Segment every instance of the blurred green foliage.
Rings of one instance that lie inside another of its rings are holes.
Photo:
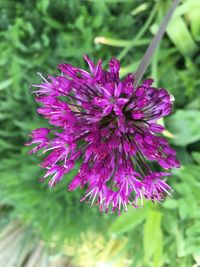
[[[83,54],[88,54],[96,61],[101,57],[105,64],[113,55],[121,60],[122,66],[121,77],[130,72],[134,72],[148,44],[155,33],[171,1],[166,0],[158,1],[137,0],[133,1],[101,0],[86,1],[70,0],[39,0],[35,1],[27,0],[20,1],[8,0],[0,0],[0,111],[0,187],[1,227],[9,221],[17,218],[25,224],[30,226],[39,236],[47,241],[54,242],[54,247],[60,249],[59,245],[63,242],[70,239],[79,239],[80,233],[90,231],[103,233],[107,239],[127,237],[128,241],[124,248],[129,258],[129,266],[161,266],[180,267],[191,266],[200,260],[200,193],[200,96],[199,92],[200,80],[200,2],[195,0],[184,0],[177,9],[165,36],[156,52],[146,75],[154,77],[157,85],[168,89],[175,97],[174,113],[166,119],[165,123],[168,129],[174,136],[170,141],[177,151],[182,164],[181,170],[173,171],[173,177],[168,180],[174,191],[173,196],[168,198],[163,204],[156,205],[151,203],[145,203],[144,208],[136,210],[130,207],[128,214],[124,214],[118,218],[114,215],[101,215],[96,207],[90,208],[84,203],[79,202],[81,191],[70,193],[66,192],[67,185],[74,173],[69,174],[63,182],[50,192],[47,185],[38,183],[38,179],[42,174],[37,157],[26,157],[27,149],[23,145],[28,139],[28,133],[33,129],[47,124],[35,111],[36,105],[29,89],[30,85],[38,82],[37,72],[54,75],[57,71],[56,64],[63,62],[69,62],[81,67],[85,67],[82,57]]]

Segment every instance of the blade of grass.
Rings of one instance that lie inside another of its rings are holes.
[[[130,45],[123,49],[117,57],[120,60],[122,60],[125,56],[135,45],[138,41],[143,35],[149,27],[151,23],[152,22],[157,10],[157,5],[155,5],[148,18],[146,22],[139,32],[138,33],[130,42],[131,42]]]
[[[133,44],[132,41],[128,40],[117,39],[113,38],[109,38],[102,36],[98,36],[94,39],[94,43],[97,44],[102,44],[115,47],[126,47],[131,45],[132,46],[139,46],[147,44],[149,41],[149,39],[146,39],[136,40]]]

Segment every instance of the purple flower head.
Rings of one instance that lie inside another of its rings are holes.
[[[72,170],[77,160],[82,164],[77,174],[70,182],[67,190],[72,191],[79,187],[87,187],[86,192],[81,201],[85,200],[92,205],[98,204],[101,211],[110,212],[118,211],[119,214],[121,210],[127,211],[129,203],[135,207],[145,199],[160,202],[171,189],[166,183],[166,177],[170,174],[166,172],[153,172],[148,164],[148,160],[157,162],[163,169],[178,168],[180,164],[176,157],[176,153],[161,135],[164,129],[162,125],[158,124],[157,120],[171,113],[172,98],[166,90],[153,87],[153,79],[144,80],[140,86],[134,87],[134,77],[130,74],[123,80],[119,79],[120,62],[113,57],[109,63],[109,71],[102,70],[100,60],[96,66],[87,56],[83,56],[89,65],[90,73],[86,71],[67,64],[61,64],[57,67],[62,71],[60,76],[55,77],[49,76],[47,81],[44,77],[42,84],[36,85],[36,101],[41,103],[41,107],[37,109],[38,113],[44,116],[49,122],[51,129],[39,128],[31,132],[32,141],[26,145],[37,145],[29,153],[34,153],[41,149],[48,154],[40,165],[48,171],[41,180],[50,177],[49,184],[50,188],[62,180],[64,176]]]

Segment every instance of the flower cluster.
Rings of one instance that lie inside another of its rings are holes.
[[[36,101],[43,105],[36,110],[50,122],[51,128],[40,128],[32,131],[31,136],[33,140],[26,145],[36,145],[29,153],[34,153],[42,149],[44,153],[49,153],[40,165],[48,171],[41,180],[51,177],[49,181],[50,188],[62,180],[65,174],[70,172],[78,159],[81,164],[80,169],[69,185],[68,190],[74,190],[78,187],[87,187],[85,195],[80,199],[95,204],[99,204],[100,211],[111,212],[123,210],[127,211],[128,203],[136,207],[145,199],[149,199],[153,201],[161,201],[166,193],[170,192],[171,188],[166,182],[166,177],[171,174],[165,171],[161,172],[152,171],[146,160],[157,161],[159,165],[165,169],[176,168],[181,165],[175,157],[176,153],[161,135],[165,127],[155,122],[160,118],[170,114],[173,99],[165,89],[159,89],[152,86],[153,79],[144,80],[140,86],[134,87],[134,76],[130,74],[123,80],[119,79],[120,62],[113,57],[109,63],[109,71],[102,70],[100,60],[96,66],[87,56],[83,56],[90,67],[90,74],[86,71],[67,64],[57,65],[63,74],[56,77],[49,76],[47,81],[43,76],[43,82],[36,86]]]

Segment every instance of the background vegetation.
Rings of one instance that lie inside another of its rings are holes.
[[[171,2],[167,0],[120,0],[83,1],[73,0],[20,0],[0,0],[0,6],[0,152],[0,263],[7,267],[18,266],[36,267],[51,266],[70,266],[68,259],[75,266],[99,267],[110,266],[157,267],[161,266],[180,267],[200,266],[200,106],[200,45],[200,2],[195,0],[183,0],[177,10],[145,76],[153,76],[157,85],[168,89],[176,99],[173,114],[164,121],[169,131],[165,133],[178,152],[178,156],[182,163],[181,169],[173,172],[173,177],[168,180],[174,191],[173,197],[168,199],[161,204],[146,203],[142,209],[136,210],[130,208],[128,213],[121,216],[100,214],[96,207],[91,208],[79,202],[81,192],[66,193],[67,184],[73,174],[69,174],[63,182],[50,192],[47,185],[38,183],[38,178],[42,175],[37,157],[27,155],[28,149],[23,146],[28,139],[28,134],[32,129],[44,126],[46,122],[35,112],[36,105],[29,89],[30,85],[38,82],[37,72],[53,75],[57,73],[56,64],[63,62],[68,62],[77,66],[86,67],[81,55],[88,54],[96,61],[101,57],[105,64],[113,55],[122,61],[121,76],[134,72],[144,52]]]

